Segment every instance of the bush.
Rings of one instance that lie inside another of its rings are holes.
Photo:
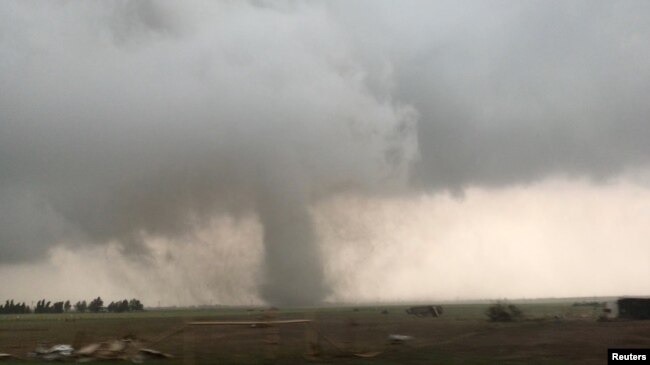
[[[513,304],[508,304],[504,302],[498,302],[487,309],[486,314],[490,321],[499,322],[507,322],[516,321],[522,319],[523,315],[522,311]]]

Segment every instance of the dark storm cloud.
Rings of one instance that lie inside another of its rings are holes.
[[[415,150],[413,134],[398,133],[405,128],[414,132],[412,111],[387,100],[379,101],[364,88],[360,63],[349,53],[346,37],[330,25],[327,12],[320,6],[290,5],[260,7],[239,3],[196,2],[181,5],[171,2],[121,1],[105,3],[66,2],[37,4],[29,2],[10,3],[2,10],[0,72],[2,122],[0,126],[0,198],[3,203],[0,218],[0,262],[12,262],[46,256],[48,248],[61,243],[118,243],[126,254],[146,256],[145,237],[164,237],[177,240],[199,228],[218,213],[256,212],[264,229],[266,275],[261,284],[263,297],[277,304],[315,304],[326,294],[319,250],[308,213],[311,200],[341,187],[380,188],[400,179]]]
[[[432,22],[445,21],[440,14],[450,15],[445,34],[429,33],[429,41],[396,56],[396,95],[414,105],[420,114],[418,141],[422,158],[415,172],[421,184],[457,190],[469,185],[499,185],[527,182],[553,175],[584,175],[596,179],[612,177],[628,169],[647,165],[650,158],[650,121],[650,105],[646,100],[650,90],[650,69],[647,61],[650,56],[650,7],[647,2],[584,2],[543,1],[539,2],[492,2],[487,6],[474,3],[440,4],[431,8]]]
[[[462,190],[465,186],[514,184],[561,174],[606,178],[647,163],[650,155],[648,112],[650,9],[646,2],[387,2],[267,3],[117,1],[97,3],[75,2],[40,3],[8,2],[0,14],[0,263],[46,257],[48,248],[58,244],[116,242],[128,251],[146,255],[143,237],[158,236],[180,240],[219,213],[255,212],[264,228],[266,279],[260,286],[265,299],[282,304],[314,304],[327,293],[317,239],[308,212],[314,200],[345,188],[380,194],[408,188],[404,178],[408,173],[417,188]]]

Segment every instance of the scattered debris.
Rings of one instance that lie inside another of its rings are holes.
[[[67,344],[60,344],[47,348],[43,344],[39,344],[35,350],[29,354],[31,358],[33,357],[47,361],[56,361],[63,360],[71,356],[74,350],[72,346]]]
[[[77,359],[78,362],[87,362],[101,360],[131,360],[138,363],[142,362],[147,359],[161,359],[170,358],[173,356],[151,349],[145,348],[141,348],[138,343],[130,339],[121,339],[97,343],[88,344],[76,351],[71,345],[65,344],[56,345],[48,348],[40,344],[29,356],[46,361],[64,361],[70,359]],[[0,360],[4,359],[3,355],[12,356],[7,354],[0,354]]]
[[[173,358],[173,356],[169,354],[163,353],[159,351],[151,349],[149,349],[143,348],[139,350],[139,354],[145,356],[146,358],[159,359]]]
[[[118,352],[123,352],[126,348],[128,343],[132,342],[130,341],[120,340],[116,340],[111,342],[110,342],[108,347],[108,351],[115,353]]]
[[[442,306],[437,305],[428,305],[424,306],[414,306],[407,309],[406,312],[407,314],[414,315],[418,317],[423,317],[430,316],[436,318],[441,316],[443,312]]]
[[[54,345],[50,350],[50,353],[57,353],[61,354],[65,356],[69,356],[73,354],[74,349],[71,345],[65,344]]]
[[[101,343],[94,343],[89,345],[88,345],[75,352],[75,355],[80,356],[90,356],[98,350],[102,345]]]
[[[120,340],[115,340],[99,343],[90,344],[84,347],[74,354],[82,361],[105,360],[124,360],[131,359],[138,353],[139,347],[131,339],[124,339]]]
[[[0,361],[8,360],[12,360],[16,358],[15,356],[10,354],[4,353],[0,353]]]
[[[396,334],[390,334],[388,337],[389,342],[392,344],[403,344],[404,342],[412,340],[413,338],[412,336]]]

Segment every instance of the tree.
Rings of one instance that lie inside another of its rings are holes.
[[[68,300],[66,300],[64,304],[64,310],[65,312],[69,312],[70,311],[72,306],[71,305],[70,301]]]
[[[45,313],[45,299],[43,299],[38,301],[34,312],[37,313]]]
[[[143,305],[139,300],[134,298],[129,301],[128,306],[130,311],[140,311],[144,310],[144,306]]]
[[[88,310],[91,312],[97,313],[98,312],[103,308],[103,302],[101,298],[102,297],[97,297],[96,299],[92,300],[88,306]]]
[[[65,302],[62,301],[54,303],[51,309],[51,313],[63,313],[64,311],[64,303]]]
[[[118,312],[125,312],[129,311],[130,308],[129,307],[128,302],[125,298],[124,300],[118,303]]]
[[[78,312],[82,313],[87,311],[88,306],[85,300],[81,301],[78,301],[74,306],[75,310]]]
[[[134,299],[130,301],[125,299],[121,301],[111,302],[107,307],[108,312],[118,312],[116,313],[127,312],[137,310],[141,310],[142,305],[138,301]]]
[[[30,313],[29,307],[25,305],[24,301],[23,303],[14,302],[14,300],[7,300],[4,305],[0,305],[0,314],[19,314]]]

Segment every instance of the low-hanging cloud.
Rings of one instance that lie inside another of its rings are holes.
[[[209,223],[216,214],[256,215],[262,227],[264,266],[260,287],[263,299],[278,304],[316,304],[329,292],[310,211],[317,200],[340,191],[386,194],[424,189],[461,191],[468,186],[503,185],[534,181],[553,175],[584,175],[598,179],[647,165],[650,155],[647,95],[650,73],[645,61],[650,52],[649,6],[644,2],[493,2],[391,2],[267,3],[116,1],[103,3],[63,2],[48,4],[9,2],[0,15],[0,264],[46,258],[50,248],[63,244],[116,243],[128,256],[146,258],[145,237],[159,237],[180,242]]]
[[[647,66],[650,7],[646,2],[565,1],[492,1],[488,3],[477,1],[414,1],[405,3],[378,2],[353,4],[337,13],[337,18],[359,45],[359,50],[374,71],[388,68],[392,74],[391,97],[412,104],[418,112],[418,144],[421,157],[414,171],[417,182],[425,188],[441,188],[459,191],[470,186],[496,186],[535,181],[551,175],[588,176],[597,180],[614,176],[628,169],[646,166],[650,152],[646,141],[650,135],[650,127],[646,120],[650,108],[645,100],[650,83],[650,71]],[[381,84],[369,78],[371,86]]]
[[[645,61],[650,56],[649,27],[650,7],[646,2],[636,1],[622,3],[542,1],[521,3],[496,1],[488,5],[474,2],[440,3],[421,15],[407,9],[412,21],[404,23],[414,47],[400,50],[396,70],[396,89],[393,95],[414,105],[420,115],[418,140],[422,158],[417,168],[418,179],[422,185],[458,190],[471,186],[494,186],[531,182],[552,175],[587,176],[598,181],[648,164],[650,148],[646,142],[650,136],[649,106],[645,99],[650,87],[650,72]],[[424,18],[430,15],[434,17],[429,23]]]
[[[3,40],[1,153],[3,198],[14,203],[3,207],[1,258],[4,262],[46,255],[48,247],[62,242],[118,242],[126,252],[146,257],[143,235],[181,238],[202,226],[219,211],[236,214],[255,210],[264,228],[266,277],[262,283],[264,298],[278,304],[311,304],[320,302],[326,293],[319,252],[311,226],[307,205],[315,197],[346,186],[386,187],[401,179],[416,152],[413,110],[388,100],[378,100],[363,86],[361,65],[348,53],[345,37],[330,26],[326,12],[312,6],[260,7],[244,4],[194,3],[201,10],[149,2],[118,2],[107,4],[64,3],[45,5],[48,14],[29,3],[14,3],[4,11],[3,27],[15,32]]]

